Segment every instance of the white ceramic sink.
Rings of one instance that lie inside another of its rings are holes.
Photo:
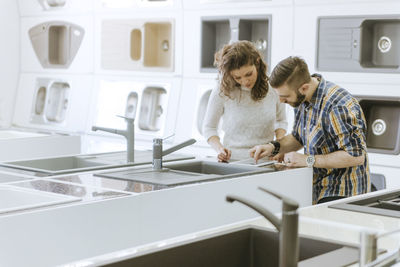
[[[8,185],[0,185],[0,214],[8,213],[42,207],[54,205],[67,203],[76,201],[80,201],[80,198],[58,194],[35,190],[23,188],[16,187]]]

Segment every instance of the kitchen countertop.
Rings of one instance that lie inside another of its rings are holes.
[[[104,255],[114,252],[141,248],[146,249],[162,244],[167,240],[174,240],[179,237],[213,229],[245,220],[258,217],[258,214],[244,207],[233,206],[225,201],[225,195],[230,194],[241,195],[253,201],[267,203],[273,213],[281,210],[279,201],[257,189],[260,185],[288,195],[300,202],[301,206],[311,205],[312,176],[309,168],[301,168],[279,172],[267,173],[188,185],[137,194],[133,193],[128,196],[84,202],[74,205],[53,207],[0,216],[0,266],[34,266],[40,267],[61,265],[72,266],[87,266],[87,259]],[[70,177],[60,182],[71,184],[79,184]],[[56,180],[60,177],[53,177],[39,180]],[[73,265],[68,264],[75,261],[81,262]]]
[[[336,241],[358,246],[360,243],[360,233],[364,231],[371,231],[381,233],[391,231],[396,229],[400,229],[400,221],[396,218],[342,210],[327,207],[332,204],[348,201],[344,199],[336,201],[313,206],[305,207],[299,209],[299,234],[303,236],[308,236],[327,240]],[[247,219],[187,234],[164,239],[164,240],[102,255],[81,261],[73,262],[63,266],[97,266],[145,254],[178,244],[189,242],[196,239],[226,231],[247,226],[265,227],[267,229],[275,229],[274,226],[261,216],[255,218]],[[383,252],[398,249],[400,245],[400,233],[378,239],[378,248]],[[391,192],[397,190],[383,190],[380,191],[354,197],[352,199],[361,199],[386,192]],[[357,263],[350,266],[360,266]],[[400,266],[399,263],[393,266]]]
[[[253,225],[274,229],[272,225],[256,213],[244,206],[227,204],[224,200],[225,194],[234,193],[260,203],[275,213],[279,213],[280,202],[256,190],[257,186],[262,185],[296,199],[301,202],[299,231],[301,235],[359,245],[359,233],[366,230],[384,232],[400,228],[400,221],[395,218],[329,208],[331,204],[344,202],[348,199],[312,206],[309,206],[311,202],[311,169],[303,168],[250,176],[168,188],[156,188],[152,185],[112,179],[96,176],[92,173],[82,173],[42,178],[25,176],[26,181],[7,182],[11,185],[57,193],[67,194],[82,197],[82,202],[0,216],[0,266],[26,266],[27,261],[32,266],[95,266],[143,254],[182,242],[186,242],[201,237],[239,227]],[[400,234],[379,239],[378,245],[380,249],[390,251],[398,247],[400,239]],[[395,190],[383,190],[352,198],[358,199]],[[17,256],[23,251],[24,257]],[[46,258],[42,254],[46,250]]]

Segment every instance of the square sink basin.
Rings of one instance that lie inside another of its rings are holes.
[[[253,173],[264,172],[268,169],[263,169],[256,167],[248,165],[249,166],[243,165],[238,165],[226,163],[213,162],[209,161],[192,161],[190,162],[182,162],[178,163],[166,164],[165,167],[172,170],[189,172],[203,174],[227,175],[247,173]]]
[[[0,185],[0,214],[13,212],[30,209],[41,207],[54,205],[67,203],[81,200],[80,198],[58,194],[40,191],[5,185]]]
[[[37,159],[6,162],[0,163],[0,165],[9,168],[24,170],[39,173],[45,176],[48,175],[56,175],[77,172],[89,171],[103,169],[140,165],[146,164],[150,164],[152,160],[152,151],[147,150],[145,151],[135,151],[135,162],[129,163],[126,162],[126,152],[117,152],[69,156],[58,157]],[[173,153],[165,157],[165,161],[170,161],[195,158],[187,155],[177,154]]]
[[[400,42],[400,19],[382,19],[380,20],[365,20],[362,24],[362,35],[361,58],[360,62],[363,67],[370,68],[370,67],[377,68],[392,68],[396,69],[399,68],[400,62],[399,58],[400,52],[400,48],[397,44]]]
[[[142,183],[166,186],[173,186],[200,182],[209,181],[220,179],[231,178],[247,175],[251,175],[275,171],[271,168],[262,168],[254,166],[246,165],[232,164],[198,160],[197,160],[174,163],[168,163],[164,165],[162,170],[154,170],[151,168],[129,169],[104,173],[99,173],[94,175],[98,176],[116,179],[129,180]]]
[[[258,267],[274,267],[279,266],[279,260],[278,256],[279,246],[279,233],[272,231],[264,230],[257,227],[247,227],[228,231],[189,241],[160,250],[158,249],[147,254],[129,258],[102,266],[116,267],[117,266],[131,266],[140,267],[157,266],[172,267],[180,266],[191,267],[229,267],[235,266]],[[358,247],[348,245],[348,244],[325,241],[324,240],[300,236],[299,241],[299,267],[311,266],[322,266],[326,267],[341,266],[346,266],[358,262],[359,254]]]

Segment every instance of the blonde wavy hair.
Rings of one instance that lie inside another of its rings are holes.
[[[267,94],[269,89],[267,73],[267,66],[261,54],[251,42],[243,40],[230,44],[225,45],[222,49],[215,53],[214,64],[218,69],[219,73],[218,78],[220,86],[220,90],[226,97],[232,98],[232,92],[241,89],[240,84],[237,83],[231,75],[231,71],[242,67],[246,65],[255,65],[257,72],[257,79],[255,84],[251,91],[251,96],[254,101],[262,100]]]

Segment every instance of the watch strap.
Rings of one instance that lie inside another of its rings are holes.
[[[280,143],[277,141],[272,141],[267,144],[272,144],[274,146],[274,150],[272,151],[271,156],[274,156],[278,154],[280,150]]]

